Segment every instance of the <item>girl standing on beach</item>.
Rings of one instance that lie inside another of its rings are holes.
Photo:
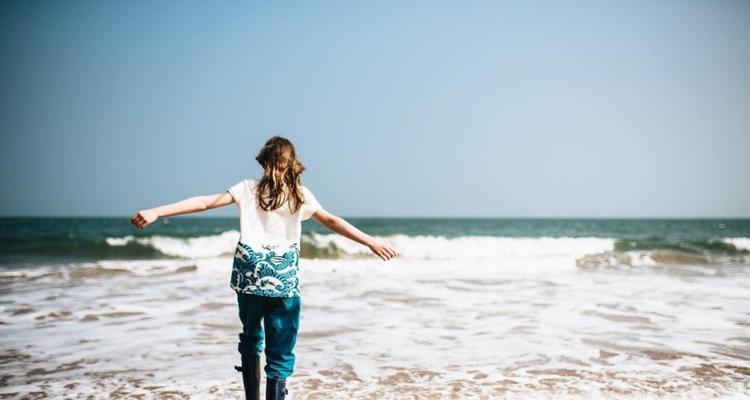
[[[241,367],[235,367],[242,375],[246,399],[259,400],[260,374],[260,353],[265,345],[266,399],[281,400],[287,395],[286,378],[292,375],[295,361],[294,349],[299,324],[301,303],[298,278],[301,231],[301,221],[312,218],[330,230],[369,247],[372,252],[386,261],[398,254],[392,247],[359,230],[343,219],[324,210],[311,191],[301,183],[300,175],[306,169],[297,158],[293,144],[284,137],[272,136],[261,148],[256,158],[263,169],[263,176],[258,180],[245,178],[222,193],[203,196],[196,196],[174,203],[140,211],[132,216],[131,223],[141,230],[161,217],[199,212],[236,203],[240,212],[240,237],[235,250],[230,282],[230,287],[236,292],[239,315],[243,328],[239,336],[238,350],[241,355]]]

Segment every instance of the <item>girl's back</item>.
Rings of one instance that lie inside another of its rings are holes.
[[[259,181],[254,179],[244,179],[228,189],[240,211],[241,242],[258,247],[271,246],[278,248],[285,248],[298,245],[301,235],[301,222],[310,218],[316,212],[323,208],[311,191],[305,186],[301,186],[305,201],[301,207],[295,212],[291,211],[287,201],[279,208],[269,211],[263,209],[257,200],[257,192]]]

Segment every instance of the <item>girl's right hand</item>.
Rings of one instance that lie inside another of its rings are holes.
[[[372,252],[378,256],[385,261],[389,260],[390,258],[394,257],[398,254],[395,249],[391,246],[385,243],[380,242],[374,239],[368,246]]]
[[[139,229],[143,229],[158,219],[158,214],[152,209],[145,209],[147,210],[142,210],[134,214],[131,218],[131,223]]]

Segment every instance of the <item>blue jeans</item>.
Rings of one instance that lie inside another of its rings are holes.
[[[237,298],[240,318],[243,326],[243,332],[239,334],[240,339],[238,347],[239,354],[259,354],[263,351],[264,339],[265,343],[266,364],[265,371],[267,378],[278,380],[285,379],[293,374],[295,359],[294,350],[300,318],[301,300],[299,296],[285,298],[261,296],[237,292]]]

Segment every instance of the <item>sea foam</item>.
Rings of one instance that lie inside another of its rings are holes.
[[[240,237],[240,232],[235,230],[231,230],[215,235],[211,235],[183,238],[168,236],[135,237],[131,235],[123,237],[107,237],[105,242],[111,246],[125,246],[132,242],[151,247],[166,255],[189,258],[201,258],[214,257],[231,253]]]
[[[519,257],[582,256],[588,254],[610,251],[614,248],[615,239],[587,237],[576,238],[568,237],[517,237],[471,236],[450,237],[430,235],[421,235],[413,236],[398,234],[375,237],[393,246],[402,257],[417,259],[500,259]],[[135,237],[130,235],[123,237],[108,237],[105,242],[111,246],[124,246],[133,242],[154,248],[166,255],[189,258],[205,258],[231,254],[239,238],[239,231],[231,230],[220,234],[183,238],[167,236]],[[336,234],[325,234],[313,233],[302,237],[303,245],[311,246],[316,254],[326,251],[335,258],[370,254],[370,250],[365,246]]]
[[[740,250],[750,251],[750,238],[744,237],[735,237],[731,238],[723,238],[722,241],[726,243],[730,244],[734,246]]]

